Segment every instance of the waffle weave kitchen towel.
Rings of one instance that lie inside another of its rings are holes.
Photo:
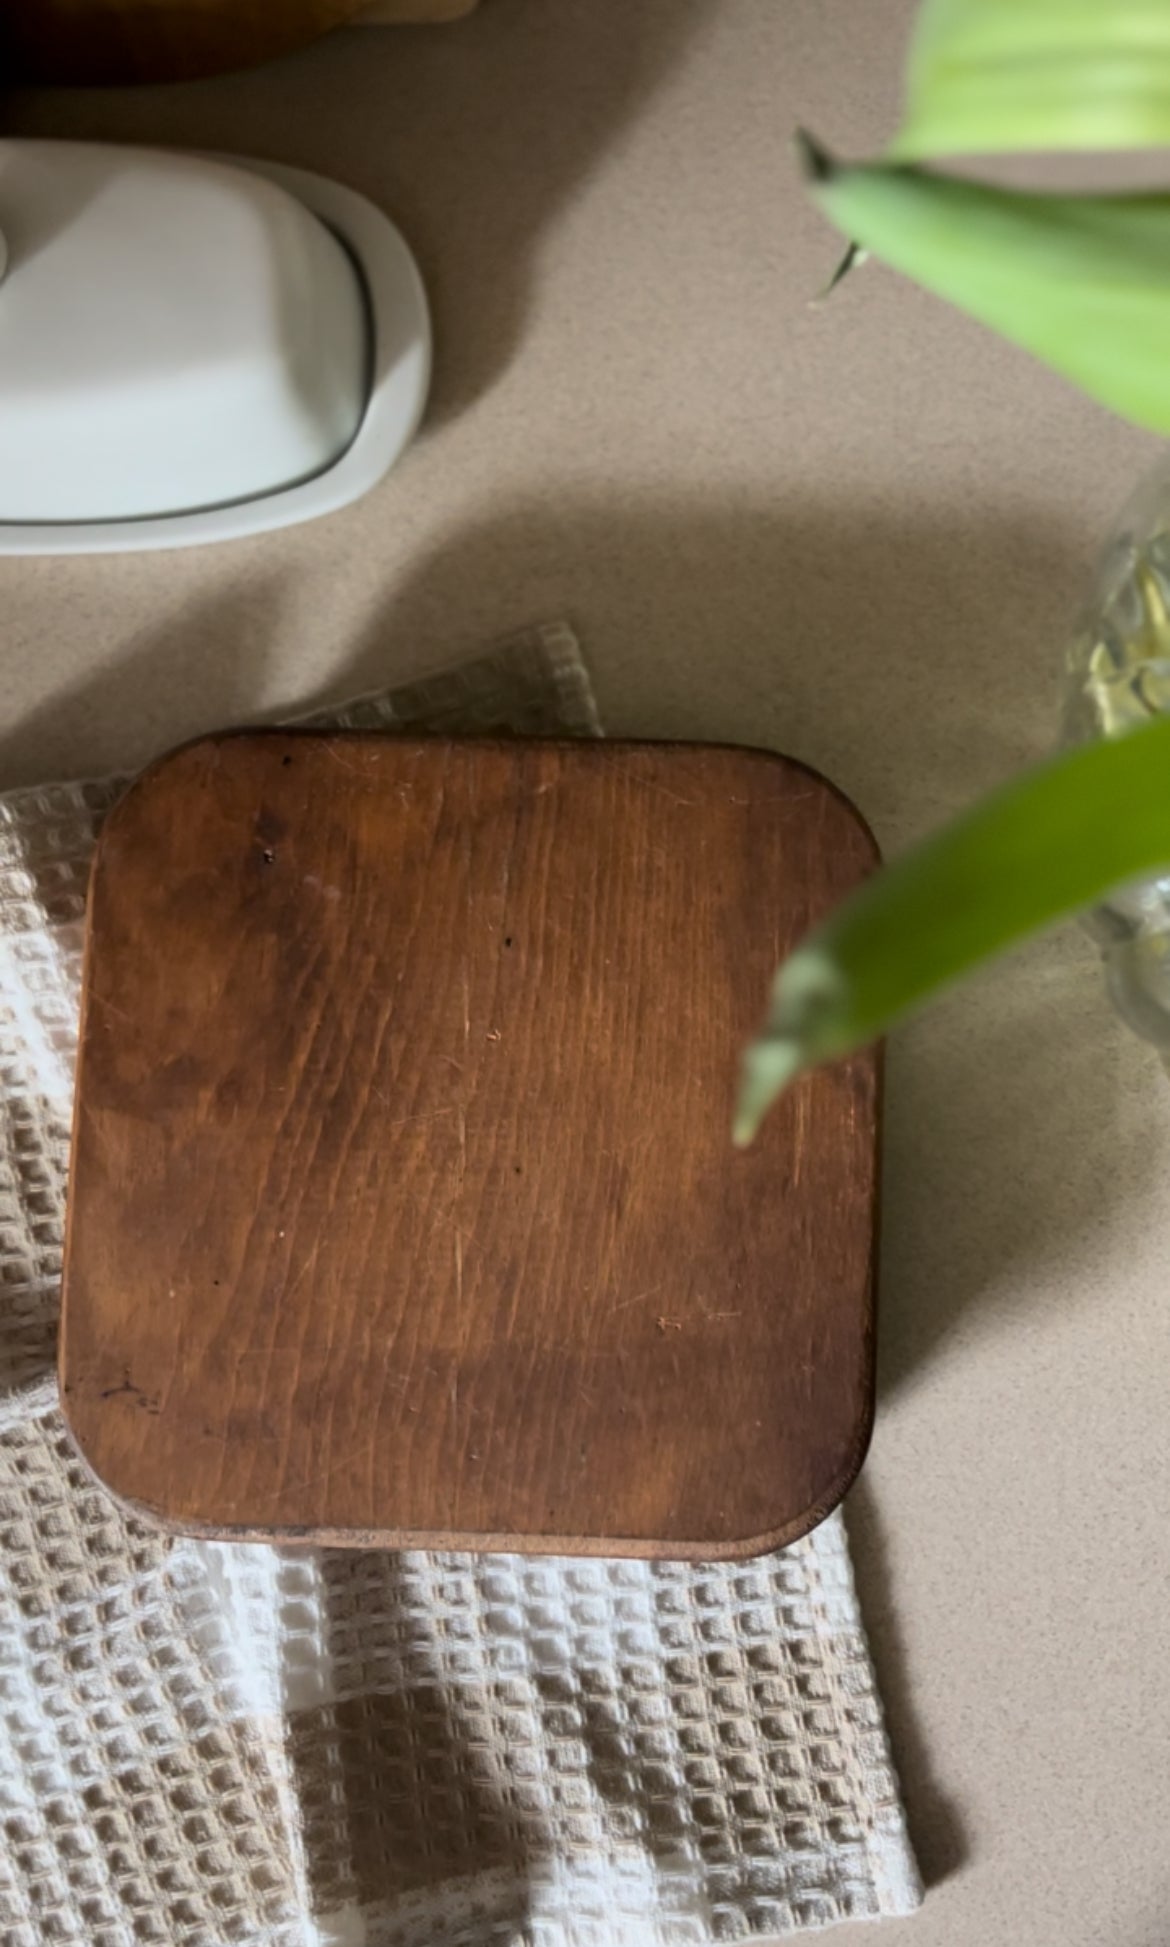
[[[326,1947],[694,1947],[912,1910],[920,1898],[839,1516],[790,1549],[742,1566],[280,1549],[163,1538],[121,1511],[76,1459],[58,1412],[53,1364],[85,887],[96,830],[126,780],[25,790],[0,801],[0,1942],[3,1947]],[[329,723],[366,728],[598,735],[587,677],[568,629],[533,629],[458,671],[329,714]]]

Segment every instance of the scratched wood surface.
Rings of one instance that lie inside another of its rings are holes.
[[[839,1499],[861,1462],[872,1415],[877,1069],[870,1054],[807,1080],[780,1106],[754,1150],[737,1155],[727,1139],[737,1058],[783,947],[873,864],[873,842],[850,806],[821,779],[776,757],[714,747],[469,742],[273,732],[205,740],[149,771],[106,822],[92,885],[64,1293],[61,1376],[66,1413],[88,1462],[120,1497],[177,1530],[357,1544],[463,1546],[708,1558],[752,1553],[803,1533]]]

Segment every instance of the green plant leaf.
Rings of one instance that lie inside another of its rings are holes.
[[[1154,431],[1170,433],[1170,195],[1163,193],[1078,197],[1024,194],[963,181],[898,164],[839,165],[807,136],[800,137],[801,154],[815,201],[846,237],[1034,354],[1116,412]]]
[[[1170,143],[1170,9],[1164,0],[926,0],[918,19],[909,57],[906,113],[892,152],[904,159],[1011,151],[1136,148]]]
[[[778,972],[766,1026],[746,1054],[734,1133],[737,1143],[749,1142],[776,1095],[803,1070],[867,1044],[968,970],[1057,919],[1085,908],[1122,883],[1155,873],[1170,865],[1170,718],[1161,718],[1116,740],[1083,746],[1021,777],[870,879],[792,954]]]

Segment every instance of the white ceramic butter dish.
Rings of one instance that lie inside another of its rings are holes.
[[[430,333],[425,296],[412,256],[393,224],[364,197],[331,181],[280,165],[97,144],[0,140],[0,356],[0,554],[61,553],[177,546],[226,539],[308,519],[343,506],[372,487],[398,458],[418,426],[430,380]]]

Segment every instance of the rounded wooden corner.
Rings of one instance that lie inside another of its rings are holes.
[[[662,1560],[678,1560],[694,1563],[748,1562],[790,1547],[810,1534],[837,1509],[860,1475],[872,1440],[876,1409],[872,1361],[863,1414],[839,1466],[800,1513],[766,1531],[741,1538],[728,1537],[717,1542],[706,1540],[687,1542],[673,1540],[650,1550],[645,1543],[622,1545],[605,1544],[605,1553],[649,1556]]]
[[[123,1491],[91,1449],[87,1434],[74,1416],[72,1394],[64,1363],[64,1336],[62,1336],[58,1365],[59,1404],[63,1423],[74,1452],[95,1485],[111,1498],[124,1513],[150,1527],[169,1535],[180,1536],[190,1532],[185,1523],[174,1520],[163,1511],[141,1500],[138,1495]]]
[[[866,1412],[856,1437],[842,1465],[824,1490],[820,1492],[804,1511],[781,1529],[761,1538],[756,1538],[729,1551],[723,1559],[747,1560],[791,1546],[811,1533],[838,1508],[860,1475],[872,1440],[875,1418],[875,1402],[872,1390],[866,1402]]]
[[[201,734],[174,747],[153,760],[135,775],[103,819],[95,845],[92,870],[95,875],[112,845],[126,837],[126,827],[132,827],[147,805],[153,813],[153,800],[161,785],[170,786],[180,778],[191,762],[221,748],[230,741],[245,741],[261,733],[248,728],[223,732]]]
[[[871,866],[874,870],[883,862],[881,847],[870,823],[853,798],[837,783],[811,762],[757,746],[734,746],[720,745],[719,748],[737,750],[743,754],[763,758],[804,776],[840,808],[846,815],[849,822],[864,841],[871,855]]]

